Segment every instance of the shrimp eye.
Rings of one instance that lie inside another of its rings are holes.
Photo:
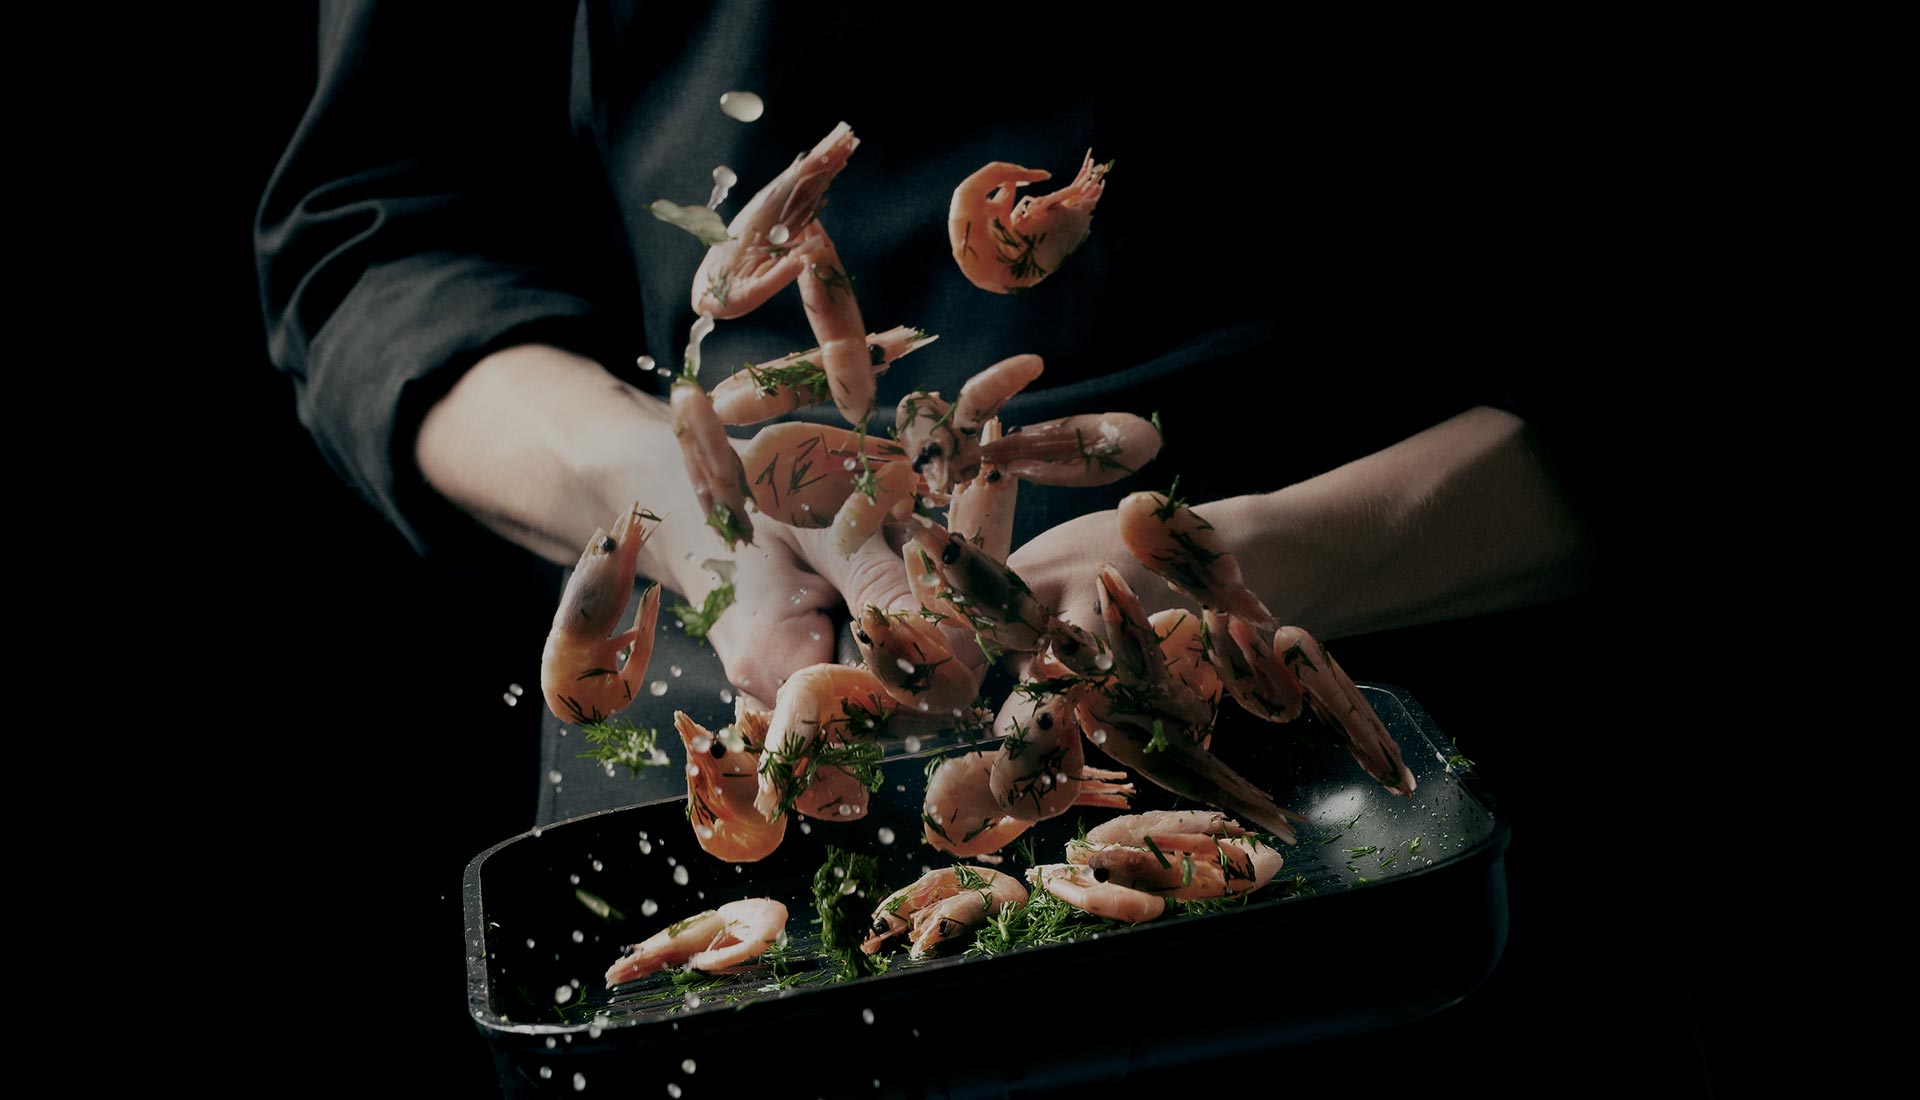
[[[858,641],[864,645],[872,645],[872,639],[865,631],[859,630],[855,630],[854,634]]]
[[[942,552],[942,562],[946,564],[952,564],[956,563],[961,553],[961,544],[964,540],[959,535],[950,535],[949,543]]]
[[[869,353],[871,366],[881,366],[885,364],[885,350],[880,345],[874,344],[869,344],[867,349]]]
[[[921,450],[912,463],[912,469],[917,472],[922,471],[925,465],[941,454],[941,450],[938,444],[930,443]]]
[[[1040,729],[1045,730],[1051,729],[1054,723],[1052,715],[1043,711],[1037,718],[1037,723]]]
[[[724,757],[726,750],[726,745],[715,739],[710,748],[710,754],[716,759]]]
[[[876,934],[886,934],[889,930],[887,923],[880,919],[876,918],[873,922],[872,927],[872,931]]]
[[[1103,867],[1093,868],[1093,876],[1097,882],[1104,883],[1108,881],[1110,877],[1110,873],[1109,869]]]
[[[611,537],[606,537],[601,545],[602,552],[611,553],[617,549],[617,541]]]
[[[940,937],[945,938],[950,937],[953,931],[951,923],[949,920],[943,918],[938,923],[938,933]]]
[[[994,470],[987,475],[986,480],[990,484],[999,482],[1002,478],[1002,473],[998,470]]]

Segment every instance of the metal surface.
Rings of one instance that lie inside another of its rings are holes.
[[[490,1040],[509,1095],[572,1095],[576,1072],[587,1082],[639,1083],[656,1095],[669,1083],[705,1095],[778,1079],[800,1061],[852,1043],[805,1094],[989,1095],[1117,1075],[1136,1068],[1357,1033],[1428,1015],[1467,994],[1491,971],[1505,940],[1505,821],[1469,767],[1447,765],[1454,749],[1414,701],[1392,688],[1364,685],[1419,781],[1411,800],[1388,795],[1324,735],[1224,716],[1213,750],[1310,822],[1263,900],[1211,915],[1172,917],[1075,942],[991,956],[899,961],[884,975],[843,984],[773,989],[766,968],[749,969],[689,999],[662,973],[608,993],[600,977],[627,944],[694,913],[740,897],[769,896],[786,903],[795,948],[814,943],[811,882],[829,844],[878,856],[885,891],[953,860],[920,843],[924,751],[891,757],[868,817],[847,824],[796,820],[779,852],[755,865],[727,865],[699,851],[680,798],[591,815],[511,838],[472,860],[465,880],[470,1013]],[[1130,1003],[1184,1002],[1194,1009],[1148,1028],[1099,1033],[1067,1044],[1015,1044],[985,1060],[952,1059],[950,1040],[985,1041],[1003,1027],[1010,1011],[1039,1011],[1067,996],[1116,996]],[[1031,830],[1039,860],[1058,861],[1067,838],[1115,811],[1077,809]],[[1174,798],[1144,782],[1135,808],[1171,807]],[[1025,870],[1011,849],[1003,849],[1009,874]]]

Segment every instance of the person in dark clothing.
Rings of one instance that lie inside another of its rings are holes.
[[[1167,443],[1151,471],[1098,490],[1022,490],[1012,563],[1043,601],[1091,625],[1093,569],[1123,565],[1151,610],[1173,597],[1133,567],[1108,511],[1121,495],[1172,479],[1221,531],[1275,614],[1324,638],[1365,635],[1521,607],[1579,591],[1603,556],[1613,517],[1593,493],[1592,436],[1529,386],[1464,363],[1519,361],[1523,343],[1500,344],[1480,303],[1522,279],[1484,259],[1435,195],[1474,201],[1440,143],[1416,122],[1396,133],[1384,104],[1418,88],[1415,76],[1389,89],[1341,76],[1346,44],[1176,22],[1145,37],[1126,27],[1039,31],[1031,19],[986,27],[917,15],[729,0],[643,12],[631,4],[531,5],[483,21],[364,1],[322,4],[320,87],[260,207],[258,263],[274,361],[293,377],[300,413],[327,459],[423,553],[452,558],[495,536],[567,566],[591,534],[634,500],[669,518],[648,544],[642,568],[697,607],[729,553],[698,519],[655,375],[632,366],[639,355],[677,367],[692,320],[687,291],[704,246],[646,212],[654,199],[700,203],[722,163],[738,173],[742,198],[844,118],[863,139],[822,214],[858,287],[869,329],[912,323],[942,338],[881,378],[880,410],[915,388],[953,393],[971,373],[1016,352],[1042,354],[1047,373],[1003,413],[1012,424],[1104,409],[1160,415]],[[733,562],[737,601],[709,635],[713,653],[667,629],[653,660],[687,670],[670,701],[711,724],[727,685],[769,701],[785,675],[833,656],[833,611],[904,596],[899,557],[878,539],[845,560],[813,533],[766,522]],[[946,205],[955,183],[990,159],[1049,167],[1062,184],[1085,150],[1116,163],[1086,246],[1034,290],[995,296],[969,286],[946,253]],[[811,342],[796,296],[785,295],[705,341],[702,384]],[[561,744],[565,729],[549,721],[547,763],[567,780],[542,796],[541,822],[667,792],[679,779],[664,768],[655,788],[603,781]],[[719,96],[742,89],[764,96],[767,115],[746,125],[719,112]],[[1396,678],[1414,662],[1388,645],[1384,668],[1342,659],[1360,679]],[[795,415],[833,420],[830,404]]]

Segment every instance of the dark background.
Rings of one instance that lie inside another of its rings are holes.
[[[176,161],[172,249],[197,273],[173,326],[190,322],[199,361],[168,380],[180,424],[162,458],[180,461],[166,522],[196,543],[169,584],[168,613],[218,641],[227,665],[214,683],[183,685],[179,704],[219,704],[174,757],[182,833],[199,838],[196,874],[159,880],[184,893],[166,907],[195,926],[187,948],[274,1026],[232,1056],[270,1075],[480,1095],[494,1085],[485,1047],[464,1015],[459,875],[474,853],[531,825],[537,777],[537,655],[551,612],[551,571],[527,558],[428,565],[328,471],[294,416],[290,384],[267,362],[251,263],[251,213],[313,83],[312,13],[290,4],[227,17],[203,64],[170,67],[163,88],[185,130],[134,138],[128,160]],[[1683,1096],[1743,1078],[1723,876],[1680,858],[1716,816],[1706,767],[1711,739],[1688,692],[1686,632],[1668,630],[1678,584],[1649,563],[1675,550],[1692,454],[1664,433],[1675,391],[1622,370],[1656,305],[1620,275],[1631,247],[1604,239],[1629,219],[1616,200],[1652,150],[1588,129],[1614,144],[1545,164],[1500,144],[1516,126],[1544,132],[1593,107],[1566,76],[1494,119],[1434,88],[1420,110],[1463,109],[1448,138],[1481,178],[1559,178],[1551,193],[1579,209],[1484,188],[1442,165],[1435,188],[1397,217],[1505,258],[1540,255],[1539,226],[1554,215],[1562,246],[1589,257],[1506,274],[1499,310],[1485,311],[1516,366],[1564,375],[1541,398],[1597,451],[1575,473],[1613,551],[1594,594],[1556,606],[1342,644],[1341,662],[1361,677],[1402,683],[1476,761],[1513,814],[1510,948],[1490,984],[1454,1010],[1410,1028],[1283,1056],[1288,1082],[1335,1083],[1436,1059],[1505,1096],[1548,1087],[1541,1072]],[[374,1054],[402,1057],[399,1075],[370,1069]],[[510,683],[530,689],[517,708],[501,702]]]

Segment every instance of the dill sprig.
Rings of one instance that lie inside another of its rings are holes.
[[[681,621],[683,631],[691,638],[704,639],[722,613],[733,604],[736,596],[735,585],[731,582],[726,582],[709,591],[698,610],[684,603],[676,603],[671,610]]]
[[[1048,274],[1047,269],[1037,261],[1036,252],[1038,245],[1044,241],[1046,234],[1031,235],[1021,234],[1006,227],[998,218],[990,219],[990,229],[999,246],[996,250],[999,259],[1010,266],[1010,275],[1015,279],[1021,280],[1042,278]]]
[[[772,364],[762,367],[747,362],[743,367],[762,394],[772,397],[784,389],[802,391],[802,397],[816,400],[830,392],[824,368],[808,358],[796,358],[790,363]],[[819,354],[819,349],[815,348],[798,354],[802,356]]]
[[[1036,885],[1025,906],[1006,905],[983,926],[966,952],[966,956],[982,956],[998,954],[1016,948],[1074,941],[1105,931],[1129,927],[1128,923],[1097,917],[1075,908],[1052,894],[1040,885]]]
[[[882,973],[886,967],[886,959],[867,955],[860,950],[868,917],[862,910],[864,898],[878,892],[878,867],[876,857],[848,852],[831,845],[827,849],[827,859],[817,870],[813,879],[812,894],[820,923],[820,946],[822,956],[834,966],[835,981]]]
[[[645,767],[664,760],[657,747],[658,729],[637,727],[630,719],[621,716],[606,720],[580,724],[580,728],[592,749],[576,755],[580,758],[594,760],[603,764],[626,766],[636,778]]]

